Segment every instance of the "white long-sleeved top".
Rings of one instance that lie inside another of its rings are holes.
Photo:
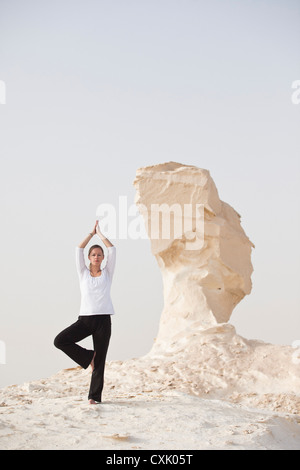
[[[108,252],[107,257],[107,261],[105,266],[102,270],[102,274],[98,277],[91,276],[90,271],[85,264],[84,253],[84,249],[82,248],[76,247],[76,265],[80,284],[81,296],[80,315],[84,316],[89,315],[103,315],[108,314],[113,315],[115,313],[110,294],[111,285],[116,261],[116,246],[106,248]]]

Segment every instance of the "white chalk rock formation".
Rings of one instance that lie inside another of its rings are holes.
[[[162,274],[164,290],[164,307],[161,318],[159,330],[155,346],[170,344],[182,337],[186,338],[200,331],[228,322],[234,308],[251,290],[251,274],[253,270],[251,262],[251,250],[254,246],[241,227],[240,216],[230,205],[220,200],[217,189],[208,170],[173,162],[170,162],[138,169],[134,183],[136,190],[135,202],[144,218],[146,230],[151,241],[151,249],[156,258]]]
[[[138,390],[180,390],[194,395],[220,399],[300,414],[300,362],[292,346],[274,345],[255,340],[249,340],[238,335],[229,320],[234,308],[251,290],[251,275],[253,270],[251,262],[251,251],[254,246],[241,227],[240,216],[231,206],[219,199],[218,192],[208,170],[173,162],[169,162],[138,169],[134,183],[136,190],[136,203],[143,217],[151,243],[151,249],[157,260],[163,278],[164,302],[157,338],[148,354],[138,359],[134,359],[122,364],[111,364],[111,371],[126,370],[126,384],[135,385]],[[121,380],[115,385],[121,390],[124,385]],[[160,214],[162,224],[158,224]],[[172,211],[175,217],[169,218]],[[169,224],[171,229],[168,235]]]

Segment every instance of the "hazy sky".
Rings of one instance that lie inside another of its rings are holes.
[[[234,207],[242,215],[242,226],[256,247],[253,253],[253,291],[235,309],[231,321],[242,336],[287,345],[300,338],[299,290],[300,276],[300,188],[300,141],[299,136],[300,106],[291,102],[292,82],[300,79],[300,2],[290,0],[0,0],[0,79],[6,83],[6,104],[0,104],[1,278],[1,310],[0,339],[6,343],[7,364],[0,366],[0,386],[46,377],[75,364],[53,345],[54,336],[78,318],[80,297],[74,254],[75,247],[93,227],[97,207],[104,202],[118,206],[119,196],[127,196],[130,205],[134,199],[133,182],[137,168],[171,160],[208,169],[218,189],[220,198]],[[111,297],[116,311],[108,359],[123,359],[141,356],[149,351],[156,335],[163,304],[161,275],[148,240],[117,239],[111,241],[117,246],[117,262]]]

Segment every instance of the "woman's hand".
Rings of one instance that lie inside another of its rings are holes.
[[[97,235],[101,238],[105,237],[104,236],[101,231],[100,228],[98,220],[96,226],[96,231]]]
[[[93,235],[95,235],[97,232],[98,222],[97,220],[93,229],[90,233]]]
[[[102,240],[106,247],[112,247],[113,245],[106,237],[101,231],[97,220],[97,223],[95,227],[96,227],[96,232],[100,239]]]

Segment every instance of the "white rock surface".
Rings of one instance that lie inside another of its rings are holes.
[[[0,390],[0,450],[78,450],[82,449],[131,450],[148,449],[153,450],[207,450],[299,449],[300,441],[299,416],[284,412],[253,408],[219,399],[210,399],[198,397],[169,387],[171,375],[175,387],[176,381],[166,362],[164,369],[157,370],[145,360],[134,364],[134,371],[130,375],[132,362],[116,362],[108,364],[103,404],[94,406],[88,405],[86,395],[89,384],[91,372],[79,368],[64,370],[51,377],[20,386],[11,386]],[[149,379],[152,374],[154,380]]]

